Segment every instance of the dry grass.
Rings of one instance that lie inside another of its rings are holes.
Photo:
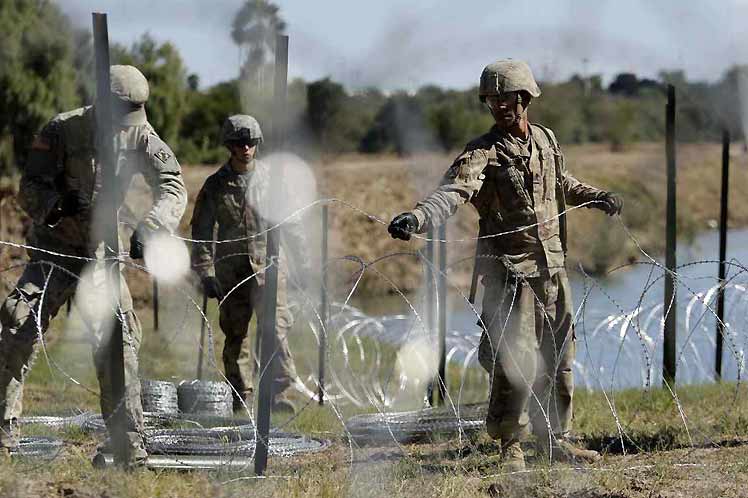
[[[409,209],[435,186],[452,160],[453,155],[427,155],[410,158],[346,156],[313,165],[322,196],[339,199],[377,218],[372,218],[341,204],[333,204],[330,209],[330,253],[332,257],[355,255],[369,263],[395,252],[414,252],[424,245],[415,239],[410,242],[394,241],[387,235],[386,224],[394,215]],[[623,221],[646,251],[656,254],[662,253],[664,243],[665,161],[663,144],[636,144],[621,152],[611,152],[607,145],[592,145],[566,147],[567,166],[576,177],[593,185],[622,193],[625,199]],[[678,228],[680,236],[686,240],[718,218],[721,150],[719,144],[683,144],[678,147]],[[581,263],[585,270],[600,274],[613,267],[642,257],[640,251],[618,222],[596,210],[578,209],[569,214],[570,265]],[[394,293],[393,286],[406,291],[419,288],[422,272],[414,257],[398,256],[385,259],[374,266],[385,278],[370,270],[366,273],[358,290],[363,294]],[[748,210],[742,209],[742,185],[748,185],[748,156],[735,144],[731,158],[730,227],[748,226]],[[12,198],[13,185],[5,185],[0,191],[0,227],[4,240],[23,241],[24,217]],[[450,281],[466,292],[472,268],[470,258],[474,251],[474,243],[469,241],[449,244]],[[195,198],[206,177],[216,170],[217,166],[185,166],[184,171],[190,203],[180,226],[181,233],[189,235],[189,223]],[[448,237],[453,240],[469,239],[477,236],[477,215],[471,207],[463,207],[448,223]],[[135,216],[123,216],[133,221],[148,205],[146,188],[137,183],[128,205]],[[355,280],[359,266],[352,263],[339,263],[337,270],[339,283],[345,287]],[[139,275],[130,274],[135,297],[150,300],[150,283]],[[23,251],[3,248],[0,264],[3,268],[22,257]],[[306,221],[312,233],[309,241],[316,246],[319,213],[311,210]],[[14,279],[4,274],[6,287]]]

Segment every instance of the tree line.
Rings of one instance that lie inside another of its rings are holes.
[[[409,154],[427,151],[453,151],[489,128],[493,119],[477,98],[477,87],[457,91],[427,84],[416,91],[385,92],[376,88],[350,89],[329,78],[308,82],[297,78],[289,83],[288,144],[294,150],[305,154],[326,155],[357,152]],[[732,66],[715,82],[690,82],[682,71],[661,72],[657,81],[623,72],[605,86],[601,77],[575,75],[563,82],[540,82],[544,94],[531,104],[531,119],[553,128],[562,143],[607,143],[616,151],[634,142],[662,140],[664,132],[665,83],[676,85],[678,100],[677,129],[679,141],[717,141],[724,129],[742,138],[744,114],[740,96],[748,91],[748,66]],[[225,116],[239,112],[252,113],[268,131],[272,116],[272,53],[275,34],[287,29],[277,7],[266,0],[247,0],[238,10],[231,27],[231,36],[244,55],[244,62],[235,79],[200,89],[198,75],[190,74],[180,53],[172,42],[159,43],[146,33],[131,46],[111,45],[111,62],[137,65],[149,80],[152,94],[147,106],[150,121],[185,164],[220,162],[226,155],[220,143],[220,126]],[[0,52],[0,173],[8,175],[24,164],[26,151],[35,132],[56,113],[94,102],[93,53],[90,33],[76,29],[55,4],[48,0],[0,0],[0,28],[5,42]]]

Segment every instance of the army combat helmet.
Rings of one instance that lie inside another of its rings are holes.
[[[483,69],[480,79],[479,90],[479,98],[483,103],[490,96],[499,96],[511,92],[525,91],[532,97],[540,97],[541,91],[535,80],[528,64],[523,61],[508,59],[499,60],[488,65]]]
[[[263,135],[259,124],[255,118],[249,115],[237,114],[227,118],[223,125],[222,132],[222,143],[227,146],[230,142],[245,141],[255,145],[263,142]]]
[[[113,99],[113,116],[116,121],[125,126],[141,125],[147,123],[147,118],[144,106],[149,96],[149,84],[144,75],[134,66],[126,65],[111,65],[110,70],[110,89]]]

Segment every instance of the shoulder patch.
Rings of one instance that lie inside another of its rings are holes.
[[[154,154],[155,156],[165,164],[166,164],[169,159],[171,158],[171,154],[168,152],[163,148],[162,147],[159,151]]]

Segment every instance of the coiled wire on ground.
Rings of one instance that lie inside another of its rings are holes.
[[[145,438],[146,451],[150,454],[173,455],[228,456],[243,456],[250,457],[254,455],[256,443],[255,432],[239,427],[232,429],[169,429],[154,431],[147,431]],[[287,456],[322,451],[330,445],[329,441],[300,435],[280,432],[270,432],[269,454],[279,456]]]
[[[453,436],[461,432],[466,434],[479,431],[483,428],[487,409],[487,404],[469,404],[453,408],[428,408],[416,411],[400,412],[390,412],[360,415],[352,417],[346,422],[346,428],[354,440],[359,444],[378,443],[395,440],[401,442],[414,442],[430,439],[432,435]]]
[[[22,417],[18,419],[18,426],[35,425],[42,425],[48,428],[55,429],[62,429],[72,427],[80,427],[90,418],[96,414],[89,412],[83,412],[69,416],[34,416]]]
[[[53,459],[57,457],[62,450],[63,446],[63,441],[57,438],[41,436],[33,436],[20,438],[18,447],[11,450],[11,454],[16,457],[29,457],[47,459]]]
[[[182,413],[214,415],[227,417],[232,415],[233,409],[233,402],[230,385],[222,382],[193,380],[195,381],[183,381],[177,388],[179,409]]]
[[[174,383],[166,381],[142,379],[141,382],[141,398],[143,411],[152,413],[165,414],[175,414],[179,411],[177,388]]]

